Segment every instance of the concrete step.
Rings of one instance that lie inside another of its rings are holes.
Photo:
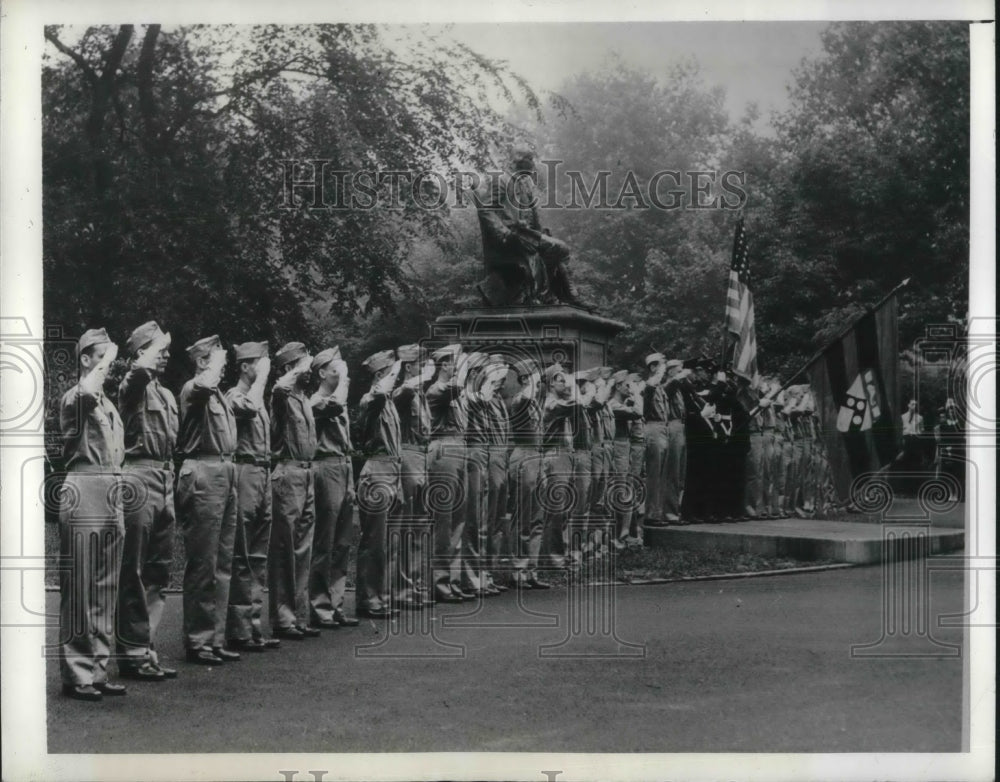
[[[779,519],[716,524],[698,524],[675,527],[646,527],[644,533],[646,546],[706,551],[711,550],[750,553],[771,557],[787,557],[805,561],[827,560],[856,564],[869,564],[883,561],[883,552],[887,544],[894,559],[937,554],[962,550],[965,542],[964,531],[951,528],[932,527],[923,523],[857,523],[811,519]]]

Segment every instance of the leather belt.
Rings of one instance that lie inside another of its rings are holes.
[[[251,455],[249,454],[237,454],[233,456],[233,461],[238,464],[253,465],[261,467],[270,467],[270,458]]]
[[[125,464],[126,467],[147,467],[169,471],[173,471],[173,463],[170,461],[161,461],[144,457],[126,457]]]
[[[200,461],[215,462],[233,462],[234,459],[233,454],[198,454],[196,455],[186,455],[184,459],[192,459]]]
[[[121,478],[122,474],[120,468],[107,468],[96,465],[88,464],[78,464],[68,467],[67,474],[78,473],[113,476]]]

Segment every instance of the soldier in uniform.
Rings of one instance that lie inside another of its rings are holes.
[[[172,560],[176,518],[174,502],[174,470],[173,459],[178,429],[178,408],[173,394],[159,382],[169,358],[170,335],[163,333],[153,320],[136,328],[128,338],[127,347],[133,359],[119,387],[119,405],[125,433],[125,455],[124,480],[135,483],[134,494],[144,500],[124,506],[125,534],[118,594],[116,651],[120,656],[118,667],[121,677],[147,681],[159,681],[177,676],[177,670],[161,665],[154,647],[156,632],[162,616]]]
[[[125,448],[123,424],[115,407],[103,393],[103,384],[118,351],[103,328],[87,330],[78,340],[77,351],[81,374],[79,382],[63,395],[60,405],[60,427],[64,440],[65,480],[59,494],[60,555],[70,566],[61,573],[60,604],[60,668],[63,695],[79,700],[100,701],[105,696],[126,695],[125,686],[108,681],[107,667],[111,652],[124,530],[121,471]]]
[[[196,367],[196,375],[184,385],[180,394],[180,427],[177,451],[184,458],[177,480],[177,507],[184,535],[187,558],[184,576],[184,630],[187,660],[197,664],[211,665],[240,660],[239,653],[224,649],[237,511],[236,476],[233,458],[237,443],[237,429],[231,406],[218,386],[228,357],[217,335],[198,340],[186,350]]]
[[[302,342],[289,342],[275,354],[275,365],[280,375],[273,387],[271,401],[271,433],[272,455],[276,463],[272,476],[273,521],[268,566],[270,623],[275,637],[296,640],[319,636],[320,630],[310,625],[309,582],[315,524],[315,477],[313,466],[317,445],[316,427],[310,398],[306,392],[312,359]]]
[[[394,549],[392,557],[398,564],[398,571],[392,575],[394,582],[392,592],[394,602],[398,607],[421,611],[431,601],[426,589],[432,575],[423,572],[424,547],[421,528],[413,523],[425,516],[424,499],[427,483],[427,448],[430,438],[431,419],[425,391],[435,371],[434,362],[425,362],[422,348],[416,344],[400,346],[395,353],[401,365],[401,381],[392,394],[400,422],[401,444],[401,501],[396,507],[398,519],[404,520],[399,532],[398,549]]]
[[[638,373],[630,373],[628,379],[630,391],[639,411],[642,415],[629,424],[630,460],[630,471],[635,499],[627,544],[643,546],[643,522],[645,514],[646,479],[645,474],[646,452],[644,405],[644,397],[645,379]]]
[[[360,621],[344,612],[347,569],[349,562],[353,516],[354,488],[347,400],[350,383],[347,365],[343,360],[338,346],[320,351],[312,360],[310,368],[319,381],[319,387],[310,399],[316,430],[317,445],[314,467],[316,517],[309,580],[309,600],[313,627],[333,629],[343,626],[357,626]]]
[[[598,380],[598,395],[603,401],[597,412],[597,421],[600,437],[600,446],[592,451],[595,464],[593,499],[591,509],[591,518],[594,522],[595,550],[599,556],[608,552],[614,538],[614,525],[615,519],[608,504],[608,493],[614,466],[615,419],[609,404],[615,386],[611,379],[614,371],[611,367],[605,366],[599,369]]]
[[[264,637],[262,628],[263,600],[268,552],[272,521],[272,490],[270,478],[270,419],[264,400],[264,390],[270,371],[269,345],[265,342],[244,342],[234,348],[239,374],[237,383],[225,393],[236,419],[237,443],[234,459],[236,474],[237,497],[236,528],[226,636],[228,648],[235,651],[257,652],[279,647],[278,639]]]
[[[581,414],[581,407],[573,377],[558,363],[553,363],[544,372],[546,395],[542,411],[542,438],[543,462],[541,495],[543,502],[545,525],[543,534],[542,553],[554,568],[565,568],[567,551],[565,536],[567,519],[573,507],[574,450],[574,435],[572,421]]]
[[[520,388],[510,401],[509,412],[511,439],[514,446],[509,459],[510,492],[513,499],[512,530],[515,541],[513,562],[515,571],[514,584],[523,588],[548,589],[551,585],[540,579],[537,572],[544,528],[543,508],[538,499],[538,490],[542,472],[541,432],[542,414],[540,395],[541,374],[537,366],[530,359],[523,359],[512,367]]]
[[[492,436],[492,415],[490,409],[493,392],[486,369],[489,359],[485,353],[464,354],[466,381],[461,400],[466,414],[466,495],[465,526],[462,542],[461,575],[461,590],[468,595],[491,596],[499,594],[499,590],[489,588],[483,577],[485,573],[485,522],[488,499],[489,448]]]
[[[773,466],[774,484],[773,488],[772,515],[777,518],[784,518],[789,515],[788,498],[794,479],[793,446],[793,435],[791,423],[785,410],[787,398],[786,391],[779,391],[773,402],[775,430],[775,445]]]
[[[577,372],[574,377],[579,404],[576,413],[571,419],[573,435],[573,471],[574,503],[567,532],[568,554],[568,564],[574,567],[582,565],[584,557],[592,552],[592,545],[588,536],[588,519],[592,490],[593,469],[592,452],[595,435],[595,420],[591,413],[592,409],[596,410],[596,368]]]
[[[367,457],[358,480],[357,494],[361,531],[357,560],[356,610],[358,615],[369,618],[390,618],[399,611],[392,607],[387,574],[395,571],[396,563],[389,560],[386,545],[386,526],[389,515],[400,494],[401,432],[398,411],[391,398],[402,367],[393,350],[384,350],[370,356],[361,364],[373,377],[372,385],[359,402],[358,448]]]
[[[655,353],[646,357],[646,364],[648,372],[643,393],[646,453],[645,464],[646,483],[645,508],[645,526],[661,526],[664,519],[664,500],[667,464],[667,404],[663,380],[666,370],[666,357],[660,353]]]
[[[787,515],[795,515],[800,501],[799,497],[803,471],[804,437],[802,431],[802,417],[801,408],[803,392],[803,386],[797,385],[786,388],[784,403],[784,413],[787,419],[790,438],[789,468],[786,475],[784,511]]]
[[[514,304],[563,302],[586,308],[590,308],[575,292],[568,273],[571,251],[565,243],[543,232],[540,221],[534,180],[536,176],[534,153],[528,148],[520,147],[513,150],[510,174],[491,178],[483,192],[473,194],[481,229],[487,278],[476,287],[489,306],[503,306]]]
[[[796,507],[796,514],[803,518],[815,515],[815,505],[819,479],[818,456],[816,445],[816,426],[814,412],[815,406],[811,388],[805,384],[802,400],[800,404],[801,416],[801,429],[803,437],[803,467],[800,492],[802,501],[801,507]]]
[[[606,406],[614,423],[614,433],[612,445],[612,463],[607,494],[607,508],[614,514],[615,534],[612,544],[616,550],[624,549],[629,536],[637,490],[632,455],[631,431],[634,424],[642,419],[642,398],[634,396],[627,370],[619,370],[610,377],[612,393]]]
[[[682,386],[687,383],[687,370],[683,370],[683,361],[676,359],[666,361],[662,354],[654,354],[646,358],[650,371],[644,405],[647,422],[647,525],[679,523],[686,469],[685,404]]]
[[[509,368],[503,355],[491,354],[486,371],[491,390],[488,411],[491,424],[488,451],[486,518],[484,528],[486,534],[485,545],[485,563],[487,568],[486,589],[503,593],[508,588],[498,577],[503,557],[507,552],[508,532],[504,527],[506,515],[508,492],[508,473],[510,430],[509,411],[500,391],[508,379]]]
[[[461,353],[461,345],[453,344],[432,352],[437,373],[425,393],[431,419],[431,437],[427,460],[428,479],[427,502],[434,522],[433,601],[446,603],[463,602],[460,588],[461,570],[461,544],[464,533],[465,520],[464,516],[466,479],[465,412],[460,399],[465,380],[464,373],[455,371]]]

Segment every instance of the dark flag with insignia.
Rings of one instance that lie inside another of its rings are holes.
[[[889,464],[898,452],[899,432],[898,330],[897,325],[898,311],[897,292],[900,286],[853,324],[846,332],[813,359],[807,370],[836,491],[841,500],[849,498],[851,484],[859,475],[875,472]]]

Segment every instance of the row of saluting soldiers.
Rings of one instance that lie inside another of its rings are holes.
[[[331,629],[359,624],[344,608],[355,509],[361,526],[356,563],[355,614],[371,618],[498,595],[510,588],[548,589],[544,569],[579,568],[586,559],[642,542],[644,526],[784,513],[801,501],[800,511],[809,512],[813,433],[806,430],[807,406],[791,394],[746,419],[748,386],[711,371],[708,362],[667,361],[660,353],[647,357],[645,375],[605,367],[572,373],[557,363],[544,367],[529,359],[465,351],[456,343],[428,353],[418,344],[376,353],[362,363],[372,379],[352,422],[348,414],[349,370],[336,346],[311,355],[302,343],[290,342],[274,354],[276,380],[264,402],[272,362],[267,342],[247,342],[233,347],[239,380],[225,392],[219,387],[228,356],[217,335],[200,340],[186,350],[196,369],[176,398],[160,381],[169,359],[170,337],[153,321],[136,328],[127,339],[128,365],[115,406],[103,391],[117,348],[104,329],[89,329],[78,341],[80,380],[60,401],[66,473],[60,495],[61,556],[60,667],[64,694],[91,702],[126,691],[107,677],[112,655],[122,678],[157,682],[178,676],[156,652],[155,641],[170,575],[176,518],[184,538],[183,631],[187,662],[217,666]],[[269,636],[263,628],[264,587],[268,592]],[[356,477],[352,462],[360,455],[364,463]]]

